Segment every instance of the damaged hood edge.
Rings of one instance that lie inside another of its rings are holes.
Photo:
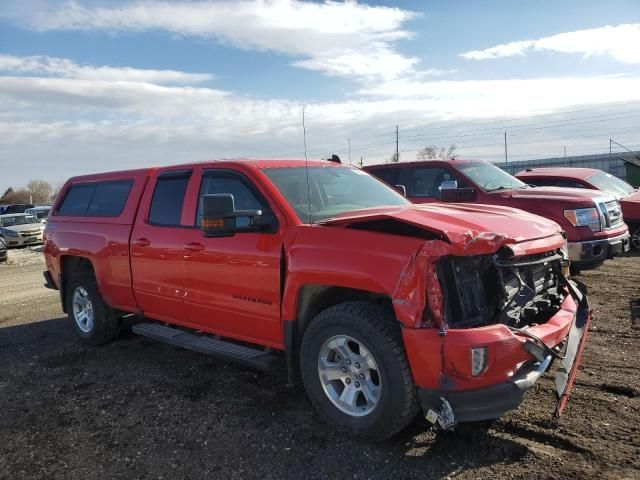
[[[323,225],[347,228],[354,225],[361,225],[380,220],[392,220],[405,223],[435,234],[450,243],[453,254],[474,254],[493,253],[502,246],[534,243],[541,251],[559,247],[564,241],[561,235],[562,230],[555,222],[521,210],[508,207],[474,204],[424,204],[416,205],[385,207],[347,212],[338,216],[317,223]],[[515,254],[523,254],[522,248],[515,248]],[[371,231],[377,230],[372,226]]]

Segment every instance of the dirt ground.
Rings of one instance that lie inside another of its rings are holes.
[[[632,329],[629,317],[629,299],[640,296],[640,256],[634,255],[607,262],[602,268],[579,275],[589,288],[594,317],[580,372],[563,418],[553,419],[553,381],[545,377],[527,396],[523,405],[494,424],[487,432],[479,429],[435,434],[420,417],[405,431],[382,444],[370,444],[343,437],[317,421],[301,388],[286,388],[284,373],[260,373],[129,334],[104,347],[90,348],[79,345],[60,309],[57,293],[43,288],[41,253],[30,250],[9,250],[10,263],[0,265],[0,479],[195,478],[333,478],[352,479],[459,478],[640,478],[640,330]]]

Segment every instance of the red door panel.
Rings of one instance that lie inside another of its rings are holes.
[[[191,230],[184,256],[187,280],[185,303],[188,322],[203,329],[260,343],[282,344],[282,334],[280,322],[280,266],[281,240],[278,234],[241,233],[227,238],[203,238],[199,230]]]
[[[280,278],[282,239],[285,222],[265,193],[247,174],[227,168],[201,168],[195,170],[193,182],[189,188],[186,204],[186,214],[194,228],[187,231],[188,238],[183,243],[184,264],[186,281],[185,294],[185,308],[188,323],[203,330],[279,348],[283,346],[283,337],[280,319]],[[236,210],[259,209],[274,215],[278,222],[278,228],[271,233],[238,233],[230,237],[204,238],[198,226],[198,210],[200,195],[206,193],[230,193],[234,195]]]
[[[187,317],[184,306],[185,289],[184,246],[189,239],[191,226],[184,224],[182,213],[187,190],[193,180],[190,170],[165,169],[158,172],[151,182],[141,202],[136,223],[132,232],[130,246],[133,289],[138,308],[148,317],[174,323],[187,324]]]
[[[139,308],[149,317],[172,322],[181,323],[186,321],[183,301],[185,293],[185,287],[183,257],[183,246],[186,239],[185,235],[186,231],[180,228],[158,227],[143,224],[135,227],[132,234],[131,247],[131,264],[135,297]]]

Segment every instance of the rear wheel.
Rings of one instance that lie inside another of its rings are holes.
[[[110,308],[101,297],[95,277],[91,271],[84,270],[74,274],[72,278],[68,283],[66,291],[66,305],[68,317],[76,334],[85,343],[92,345],[98,345],[106,343],[116,338],[120,331],[117,312]]]
[[[373,440],[381,440],[390,436],[402,429],[415,417],[418,407],[415,389],[404,350],[399,324],[389,309],[378,305],[359,302],[348,302],[330,308],[317,315],[304,333],[301,349],[300,363],[303,382],[308,395],[317,412],[323,420],[350,434]]]

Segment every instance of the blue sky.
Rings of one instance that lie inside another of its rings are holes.
[[[640,105],[640,1],[506,1],[307,2],[290,0],[268,1],[72,1],[4,0],[0,21],[0,189],[23,186],[30,178],[43,178],[58,183],[75,174],[147,165],[241,156],[302,157],[300,115],[305,107],[311,156],[347,153],[347,138],[351,138],[352,157],[370,164],[388,159],[394,148],[393,130],[399,125],[403,161],[415,158],[415,151],[427,144],[456,144],[460,155],[501,160],[503,131],[508,130],[515,159],[557,155],[566,145],[569,153],[601,153],[611,135],[635,147]]]

